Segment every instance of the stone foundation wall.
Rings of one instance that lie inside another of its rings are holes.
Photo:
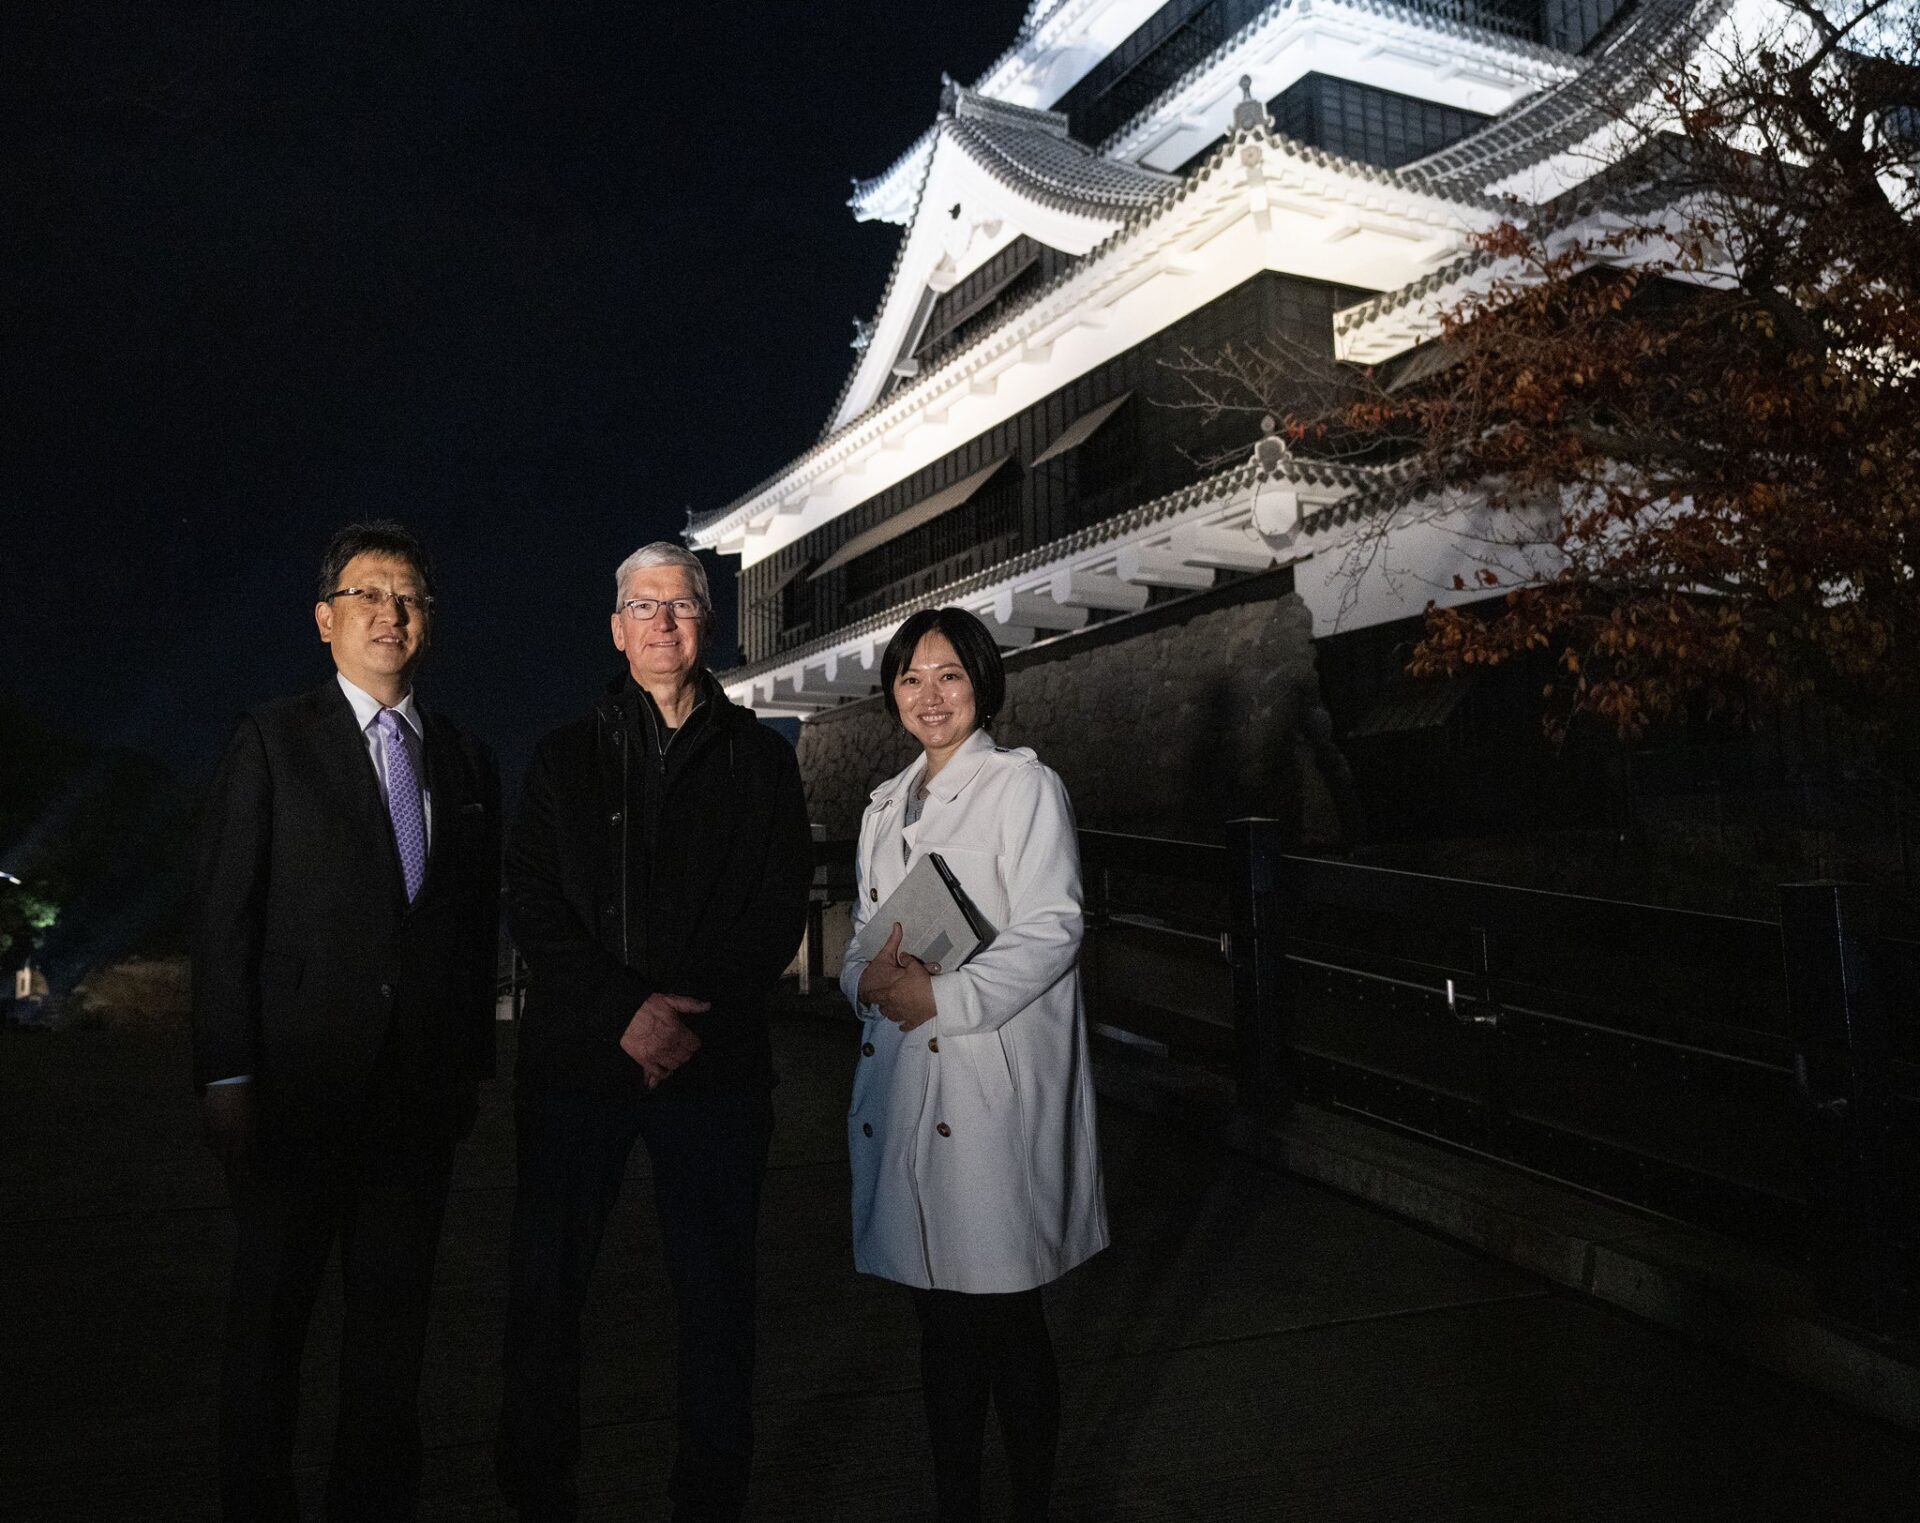
[[[1008,657],[1008,701],[993,730],[1000,744],[1031,747],[1066,780],[1081,826],[1198,839],[1216,839],[1225,820],[1252,813],[1287,822],[1297,845],[1321,849],[1342,843],[1351,814],[1351,786],[1320,697],[1309,611],[1279,572]],[[831,839],[853,836],[870,791],[909,763],[918,751],[875,698],[806,722],[797,745],[813,818]]]

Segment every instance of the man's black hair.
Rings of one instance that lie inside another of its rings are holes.
[[[340,588],[340,578],[348,564],[358,555],[370,553],[405,560],[412,566],[427,596],[435,596],[435,581],[431,561],[421,540],[399,522],[388,518],[351,523],[334,532],[323,555],[317,587],[317,600],[325,601]]]
[[[898,675],[908,666],[921,640],[931,633],[942,634],[952,646],[972,686],[978,727],[987,728],[1003,705],[1005,694],[1005,669],[998,646],[982,621],[969,611],[956,607],[945,607],[913,613],[889,641],[881,660],[881,694],[889,714],[898,722],[899,713],[893,690]]]

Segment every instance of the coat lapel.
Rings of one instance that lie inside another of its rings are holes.
[[[977,728],[929,785],[920,820],[912,826],[903,825],[909,795],[917,787],[926,767],[924,753],[905,769],[872,791],[869,805],[876,828],[871,864],[875,886],[884,881],[889,887],[881,893],[882,899],[918,859],[918,842],[931,817],[950,805],[977,775],[998,746],[989,733]],[[908,847],[904,862],[896,846],[903,839]]]
[[[454,816],[460,805],[451,792],[454,771],[451,741],[446,728],[420,706],[416,695],[415,703],[423,731],[424,775],[423,781],[434,815],[428,834],[429,842],[427,869],[416,905],[436,890],[446,873],[442,866],[455,824]],[[397,849],[394,858],[398,868]]]
[[[989,756],[993,755],[997,748],[992,736],[983,729],[976,729],[930,783],[928,803],[951,803],[980,771]]]

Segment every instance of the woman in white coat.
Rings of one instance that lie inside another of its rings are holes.
[[[1014,1518],[1045,1518],[1059,1427],[1058,1375],[1039,1290],[1108,1243],[1078,960],[1083,915],[1076,833],[1063,783],[1028,750],[997,748],[986,730],[1005,693],[999,651],[980,620],[960,609],[918,612],[895,635],[882,658],[882,693],[888,708],[924,750],[921,758],[874,792],[861,824],[855,932],[924,855],[937,852],[996,934],[964,967],[938,968],[900,953],[898,927],[870,962],[850,953],[841,984],[862,1018],[862,1042],[849,1117],[855,1258],[859,1270],[910,1286],[920,1320],[922,1380],[941,1523],[976,1519],[986,1415],[990,1398],[1006,1445]]]

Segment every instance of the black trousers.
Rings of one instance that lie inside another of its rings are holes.
[[[981,1461],[989,1402],[997,1415],[1007,1460],[1011,1517],[1018,1523],[1034,1523],[1047,1517],[1058,1443],[1060,1400],[1057,1366],[1039,1288],[1011,1294],[969,1294],[951,1291],[914,1289],[912,1293],[920,1322],[922,1391],[933,1455],[938,1523],[978,1523],[981,1513]]]
[[[253,1178],[231,1181],[238,1230],[220,1389],[219,1463],[224,1516],[232,1523],[298,1523],[299,1513],[291,1468],[302,1354],[313,1307],[334,1242],[340,1246],[345,1314],[339,1373],[339,1405],[324,1514],[339,1523],[386,1523],[415,1517],[422,1464],[418,1398],[434,1264],[449,1186],[454,1144],[450,1139],[372,1132],[318,1152],[280,1146],[265,1153]]]
[[[752,1384],[755,1353],[756,1230],[772,1124],[771,1098],[757,1093],[618,1101],[583,1096],[522,1096],[518,1105],[517,1193],[510,1242],[504,1402],[495,1451],[501,1490],[527,1523],[574,1519],[579,1509],[575,1471],[580,1452],[581,1315],[592,1268],[636,1138],[648,1147],[666,1264],[678,1309],[678,1448],[668,1490],[676,1519],[738,1519],[745,1506],[753,1445]]]

